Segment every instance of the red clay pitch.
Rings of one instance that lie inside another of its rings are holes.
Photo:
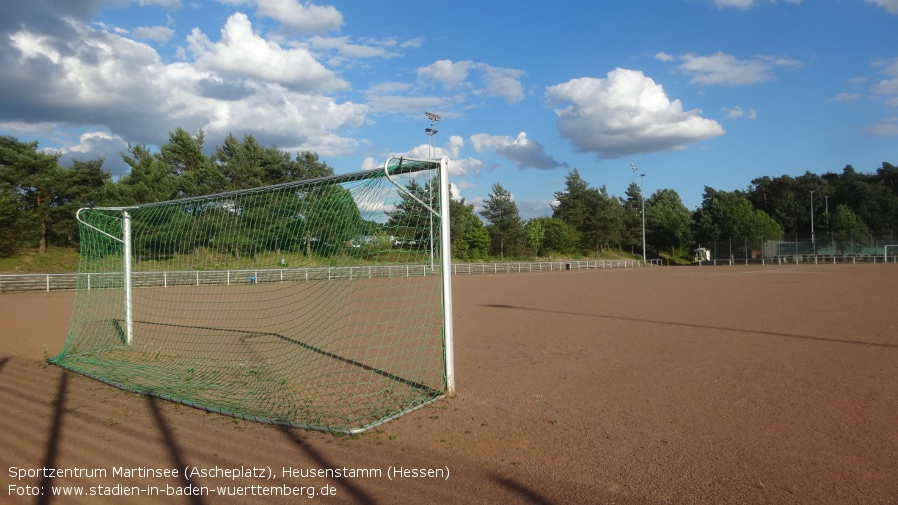
[[[43,362],[64,344],[73,293],[0,295],[0,503],[22,504],[131,503],[303,503],[311,491],[317,496],[309,503],[615,503],[619,504],[742,503],[898,503],[898,265],[795,265],[759,267],[675,267],[454,277],[457,394],[358,437],[337,436],[245,422],[121,391]],[[59,496],[65,487],[91,496]]]

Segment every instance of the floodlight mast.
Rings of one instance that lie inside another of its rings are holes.
[[[441,120],[441,116],[430,112],[425,112],[425,116],[431,121],[430,127],[425,128],[425,132],[428,137],[429,159],[434,160],[435,144],[435,140],[434,138],[437,132],[435,128],[435,123]],[[430,256],[431,270],[434,266],[434,255],[433,232],[433,216],[430,212]],[[428,193],[428,202],[433,208],[433,179],[429,180]],[[441,208],[441,212],[445,212],[445,210]]]
[[[644,180],[645,174],[640,174],[642,183],[642,187],[640,188],[641,206],[642,208],[641,212],[642,218],[642,235],[643,263],[646,264],[646,244],[645,221],[645,200],[643,192],[644,188]],[[631,167],[634,173],[634,179],[638,168],[636,164],[631,164]]]
[[[816,253],[817,253],[815,237],[814,222],[814,213],[813,198],[814,190],[810,190],[810,198],[811,206],[810,204],[811,226],[811,233],[812,247],[816,258]]]

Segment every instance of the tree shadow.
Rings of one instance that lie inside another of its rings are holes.
[[[286,438],[301,450],[313,460],[314,460],[319,468],[338,468],[342,466],[334,463],[308,444],[304,443],[301,438],[297,435],[297,430],[287,427],[279,427]],[[356,503],[371,505],[378,503],[373,497],[359,486],[355,484],[352,479],[344,479],[340,481],[341,489],[344,489],[354,496]]]
[[[56,395],[53,401],[54,409],[49,435],[47,442],[42,468],[48,469],[57,468],[58,452],[60,443],[66,402],[68,391],[68,384],[70,372],[63,370],[60,377]],[[44,472],[38,485],[40,492],[35,503],[39,505],[45,505],[50,503],[53,497],[51,486],[53,482],[53,475]],[[4,358],[3,365],[9,359]]]
[[[887,348],[898,348],[897,344],[870,342],[853,340],[828,338],[775,332],[724,327],[698,324],[635,318],[608,315],[544,309],[501,304],[483,304],[485,307],[528,311],[597,318],[618,320],[632,322],[677,326],[734,332],[758,335],[765,335],[815,341]]]
[[[158,400],[154,396],[148,395],[146,397],[148,405],[159,430],[163,436],[170,458],[173,463],[175,468],[183,469],[188,466],[184,459],[182,450],[164,417],[158,404]],[[186,474],[180,471],[178,475],[182,487],[197,487]],[[190,502],[197,505],[204,505],[204,500],[202,496],[191,493],[189,496]]]
[[[553,502],[546,497],[534,490],[510,478],[500,476],[493,474],[495,475],[491,475],[491,479],[505,488],[513,492],[521,498],[522,498],[524,503],[528,503],[536,505],[553,505]]]
[[[0,359],[0,369],[1,371],[4,366],[11,358],[7,357],[3,357],[5,358]]]

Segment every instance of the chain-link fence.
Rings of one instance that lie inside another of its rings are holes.
[[[703,244],[694,251],[694,263],[718,265],[799,263],[806,262],[819,263],[823,262],[834,263],[847,262],[898,263],[898,235],[876,236],[855,236],[849,233],[843,236],[831,235],[815,235],[807,234],[790,234],[779,240],[767,240],[749,237],[738,237],[713,241],[708,244]]]

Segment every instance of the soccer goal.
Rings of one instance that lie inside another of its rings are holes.
[[[120,208],[86,208],[79,210],[80,264],[71,320],[64,349],[49,361],[116,387],[247,420],[326,431],[358,434],[454,392],[449,226],[448,159],[426,160],[390,158],[381,169],[180,200]]]
[[[891,245],[884,245],[884,259],[886,263],[893,262],[898,263],[898,244]]]

